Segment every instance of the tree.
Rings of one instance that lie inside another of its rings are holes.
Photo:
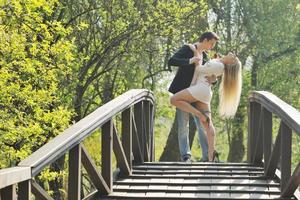
[[[166,63],[166,59],[169,54],[170,48],[173,44],[177,42],[183,32],[176,28],[180,26],[186,26],[185,19],[192,15],[199,5],[205,5],[201,0],[196,3],[187,1],[183,2],[179,2],[175,0],[165,2],[163,1],[142,1],[138,0],[116,1],[108,3],[107,1],[91,1],[63,0],[64,7],[57,11],[64,19],[64,27],[74,27],[74,31],[69,36],[70,39],[75,37],[76,50],[76,64],[73,68],[73,72],[71,84],[65,90],[66,96],[74,97],[72,106],[75,110],[76,114],[75,120],[77,121],[100,105],[101,105],[115,96],[131,88],[142,87],[147,87],[154,89],[156,81],[160,79],[160,73],[168,70]],[[192,34],[187,31],[183,34]],[[197,15],[194,20],[199,19]],[[190,24],[194,26],[194,22]]]
[[[221,37],[224,42],[219,44],[219,51],[226,52],[230,50],[236,52],[242,61],[246,64],[246,60],[253,60],[251,71],[251,82],[246,81],[243,85],[243,92],[240,105],[236,117],[232,120],[226,122],[223,126],[228,128],[224,130],[228,133],[228,143],[230,146],[228,161],[242,161],[245,147],[241,146],[246,130],[243,126],[246,119],[247,96],[249,91],[253,89],[267,90],[273,92],[281,97],[284,97],[287,102],[297,102],[299,98],[299,92],[294,90],[298,78],[287,80],[289,79],[286,73],[280,73],[284,71],[293,72],[293,74],[300,74],[293,64],[299,62],[295,58],[299,51],[297,36],[299,33],[299,12],[297,12],[298,1],[269,1],[267,2],[259,0],[255,1],[235,0],[224,0],[220,1],[210,1],[210,5],[216,17],[212,24],[215,30]],[[275,70],[284,66],[286,70]],[[281,93],[277,92],[280,87]],[[284,95],[287,93],[292,95]],[[290,84],[286,85],[287,81]]]
[[[70,74],[70,67],[74,59],[72,52],[73,44],[65,39],[70,30],[64,28],[59,21],[52,18],[54,7],[58,5],[57,1],[53,0],[45,1],[25,0],[27,1],[17,1],[13,0],[1,5],[0,16],[0,56],[0,113],[1,117],[0,124],[0,168],[14,166],[29,155],[65,129],[69,124],[73,112],[61,103],[59,96],[61,83],[60,80]]]

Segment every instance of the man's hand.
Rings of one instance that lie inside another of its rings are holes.
[[[208,83],[211,85],[211,84],[216,82],[217,80],[217,79],[216,75],[210,75],[212,76],[207,76],[205,77]]]
[[[190,65],[191,64],[195,63],[197,66],[201,60],[199,57],[195,56],[193,57],[189,60]],[[201,64],[202,64],[202,63],[201,62]]]

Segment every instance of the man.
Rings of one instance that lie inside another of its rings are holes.
[[[170,86],[169,91],[174,94],[190,86],[192,82],[195,82],[194,71],[195,73],[195,64],[201,63],[204,64],[207,58],[207,54],[204,52],[211,50],[219,39],[217,35],[213,32],[206,32],[202,34],[197,42],[193,44],[200,55],[199,57],[194,56],[194,53],[189,46],[190,45],[185,45],[177,52],[171,57],[168,63],[169,66],[178,66],[178,70]],[[189,130],[188,126],[189,122],[189,114],[179,109],[176,109],[177,120],[178,124],[178,140],[181,157],[184,162],[191,162],[191,153],[189,141]],[[202,149],[202,157],[201,161],[208,161],[208,145],[207,138],[202,126],[200,124],[199,119],[195,116],[193,116],[195,122],[197,127],[200,145]],[[216,76],[208,77],[207,76],[207,80],[210,84],[216,80]]]

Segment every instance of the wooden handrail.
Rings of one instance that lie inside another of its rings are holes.
[[[299,174],[299,163],[292,176],[291,175],[291,155],[292,151],[291,147],[292,141],[292,130],[300,137],[300,112],[271,93],[264,91],[254,91],[249,95],[248,120],[248,162],[258,165],[264,165],[265,175],[267,177],[277,176],[281,184],[281,197],[290,197],[299,195],[297,189],[300,183]],[[280,125],[274,146],[272,143],[272,115],[276,115],[280,120]],[[276,171],[279,171],[277,168],[279,161],[280,163],[280,176],[277,175]]]
[[[29,196],[30,192],[30,188],[31,170],[29,167],[10,167],[12,168],[2,169],[0,171],[0,199],[7,200],[12,200],[16,199],[16,195],[15,184],[18,184],[18,188],[19,192],[18,199],[26,199],[26,196]]]
[[[296,109],[279,98],[271,93],[266,91],[255,91],[250,93],[249,100],[251,102],[256,102],[260,104],[268,110],[279,117],[281,119],[292,129],[300,136],[300,112]]]
[[[139,102],[143,100],[147,100],[154,103],[154,98],[153,93],[148,90],[142,89],[133,89],[121,95],[104,105],[100,107],[90,114],[78,122],[67,129],[62,133],[56,137],[46,144],[20,163],[19,166],[31,167],[33,176],[40,172],[45,166],[54,161],[76,145],[80,143],[81,141],[92,133],[92,131],[98,128],[111,118],[117,114],[123,111],[128,107],[133,104]]]
[[[31,179],[31,171],[29,167],[10,167],[12,168],[1,169],[0,172],[0,189],[4,188],[11,185],[21,182]]]
[[[112,179],[113,175],[112,156],[113,152],[115,153],[117,164],[120,168],[120,176],[127,176],[131,174],[132,170],[132,162],[140,162],[144,160],[153,161],[154,157],[153,141],[149,142],[149,138],[154,139],[153,134],[154,117],[155,109],[155,100],[152,92],[145,89],[133,89],[121,95],[97,109],[93,112],[61,133],[24,160],[16,167],[0,170],[0,199],[13,200],[17,198],[21,200],[29,200],[31,192],[38,199],[52,200],[53,199],[33,178],[48,165],[53,163],[60,157],[68,154],[68,168],[69,172],[68,181],[68,200],[81,199],[81,166],[84,166],[96,190],[86,196],[85,199],[108,194],[112,192]],[[101,150],[102,152],[102,172],[100,172],[86,150],[82,141],[96,130],[102,128]],[[122,114],[122,129],[120,133],[122,134],[122,142],[118,137],[117,130],[114,119],[117,114]],[[140,159],[131,157],[138,154],[142,156]],[[18,184],[18,195],[16,195],[16,184]],[[138,150],[131,147],[138,145]],[[135,120],[134,114],[138,115]]]

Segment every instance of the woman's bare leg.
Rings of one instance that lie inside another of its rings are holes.
[[[187,89],[183,89],[185,90],[180,91],[173,95],[170,99],[170,103],[183,111],[193,114],[199,117],[200,119],[205,120],[206,118],[200,111],[192,106],[191,103],[198,101],[198,100],[193,97]]]
[[[211,117],[211,113],[207,113],[207,115],[209,118],[210,119],[209,124],[206,120],[201,120],[201,118],[200,117],[200,122],[202,123],[204,128],[205,128],[207,134],[208,146],[208,153],[209,161],[212,161],[213,157],[213,153],[215,149],[215,129],[212,122]],[[210,111],[210,105],[206,104],[203,103],[198,101],[196,104],[197,109],[201,110]]]

